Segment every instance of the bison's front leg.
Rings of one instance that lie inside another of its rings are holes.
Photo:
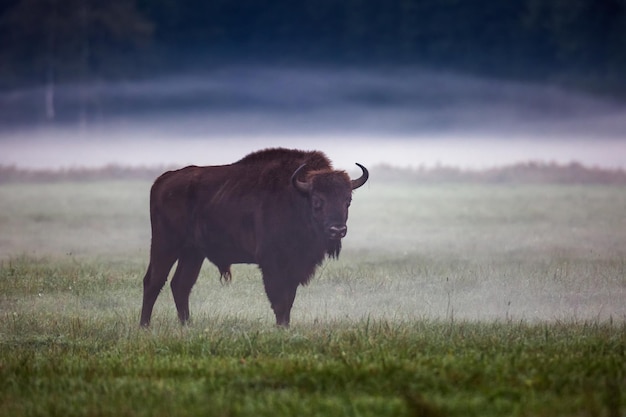
[[[263,277],[265,289],[276,318],[276,325],[280,327],[289,327],[290,321],[290,314],[298,287],[298,282],[293,282],[289,280],[279,279],[275,276],[264,273]]]

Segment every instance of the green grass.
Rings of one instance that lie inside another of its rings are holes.
[[[451,416],[528,415],[598,415],[619,416],[625,409],[619,392],[626,380],[625,357],[626,329],[622,323],[548,323],[532,325],[521,323],[478,323],[431,321],[395,322],[387,320],[336,321],[303,325],[286,332],[256,321],[237,317],[199,317],[191,327],[182,329],[174,323],[162,323],[151,331],[140,331],[128,316],[64,316],[42,312],[35,314],[6,314],[3,318],[2,360],[0,370],[0,415],[284,415],[447,415]]]
[[[192,324],[180,328],[168,287],[156,303],[153,325],[148,331],[138,329],[141,289],[149,241],[147,210],[148,182],[127,182],[0,185],[0,415],[21,416],[276,416],[280,415],[417,416],[624,416],[626,412],[626,278],[626,190],[618,187],[441,185],[419,186],[374,183],[356,193],[341,260],[325,264],[310,285],[298,290],[291,330],[276,329],[257,269],[251,266],[235,266],[233,284],[221,285],[215,267],[205,267],[191,297]]]

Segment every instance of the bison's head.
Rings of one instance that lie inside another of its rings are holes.
[[[291,180],[294,187],[301,193],[307,196],[309,200],[313,219],[329,240],[340,240],[347,234],[347,225],[348,211],[351,201],[352,190],[361,186],[367,181],[369,174],[366,168],[357,163],[362,171],[361,177],[352,181],[345,172],[330,170],[312,171],[307,173],[306,181],[302,181],[297,178],[305,165],[300,166],[292,175]]]

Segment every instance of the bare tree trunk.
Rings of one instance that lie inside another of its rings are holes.
[[[48,71],[48,83],[46,86],[46,99],[45,97],[46,105],[46,120],[53,123],[56,116],[56,110],[54,104],[54,75],[50,75],[50,73],[54,73],[50,68]]]
[[[48,72],[48,77],[45,94],[45,104],[46,120],[50,122],[54,122],[56,116],[55,101],[55,94],[54,73],[53,69],[49,67]]]
[[[88,17],[89,9],[88,0],[82,0],[80,15],[80,33],[82,45],[81,50],[81,65],[80,69],[81,73],[80,80],[80,101],[79,122],[82,129],[87,126],[87,119],[89,92],[88,80],[89,76],[90,45],[88,33],[89,15]]]
[[[57,4],[56,0],[51,0],[51,14],[50,25],[48,34],[46,79],[45,98],[44,97],[46,121],[54,122],[56,116],[55,95],[55,85],[56,53],[56,44],[57,16]]]

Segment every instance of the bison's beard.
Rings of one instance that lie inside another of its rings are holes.
[[[341,249],[341,240],[328,240],[327,243],[327,251],[326,249],[327,255],[331,258],[335,258],[336,260],[339,256]]]

